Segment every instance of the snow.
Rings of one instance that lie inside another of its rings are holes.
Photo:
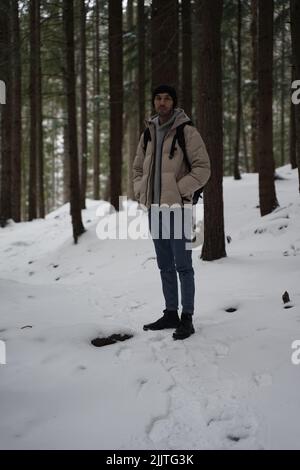
[[[276,170],[284,179],[275,181],[280,208],[261,219],[258,207],[258,176],[244,173],[240,182],[228,177],[224,179],[225,228],[232,241],[226,245],[227,257],[210,263],[199,260],[200,250],[193,251],[196,286],[195,334],[184,341],[173,341],[172,330],[143,332],[142,325],[161,316],[164,305],[152,239],[99,239],[96,232],[102,210],[106,219],[124,226],[124,212],[117,222],[107,202],[88,200],[83,216],[87,231],[79,240],[78,245],[73,245],[68,204],[40,220],[10,225],[0,231],[1,272],[0,277],[0,339],[6,343],[6,365],[0,365],[0,449],[300,449],[300,366],[292,363],[292,343],[300,338],[300,204],[296,171],[287,166]],[[90,343],[93,338],[114,333],[134,334],[130,340],[95,349]],[[285,309],[281,299],[285,290],[290,294],[292,308]],[[127,208],[136,211],[136,203],[129,200]],[[238,310],[230,313],[225,310],[232,307]],[[200,203],[198,215],[203,213]]]

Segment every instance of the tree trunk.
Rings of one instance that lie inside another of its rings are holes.
[[[244,114],[243,105],[242,103],[241,112],[241,124],[243,140],[244,154],[244,160],[245,170],[248,174],[250,171],[248,153],[247,134],[245,126],[245,121]]]
[[[258,5],[259,9],[258,38],[259,42],[258,55],[258,107],[259,111],[258,128],[259,171],[259,189],[260,211],[261,215],[263,216],[273,211],[278,205],[276,196],[274,179],[275,167],[273,155],[273,140],[272,117],[272,93],[273,85],[272,76],[273,54],[273,0],[259,0]]]
[[[51,175],[51,179],[49,183],[49,187],[51,187],[51,209],[49,210],[54,210],[56,207],[56,176],[55,172],[56,166],[56,148],[55,144],[57,137],[56,128],[55,124],[52,129],[52,158]],[[52,110],[53,116],[55,112],[55,104],[53,101]],[[48,188],[48,195],[49,193],[50,192]]]
[[[281,74],[280,81],[280,149],[281,165],[283,166],[285,163],[285,114],[285,66],[286,68],[285,61],[285,18],[284,14],[286,6],[283,2],[281,14],[282,16],[281,33],[281,53],[280,76]]]
[[[128,105],[128,111],[125,116],[128,124],[127,155],[127,187],[126,189],[127,197],[132,200],[134,199],[134,195],[132,173],[132,168],[138,142],[138,132],[137,128],[138,122],[137,117],[138,113],[136,96],[138,95],[138,80],[135,71],[131,66],[127,72],[126,80],[130,85],[132,92],[130,95]],[[131,33],[134,31],[133,4],[133,0],[128,0],[127,5],[127,31]]]
[[[110,189],[111,203],[117,211],[119,208],[119,197],[122,193],[122,140],[123,134],[122,129],[123,125],[122,121],[123,117],[123,65],[122,20],[122,0],[115,0],[109,3],[109,80],[110,102]]]
[[[223,4],[222,0],[216,0],[212,2],[208,0],[203,0],[202,7],[199,12],[202,32],[202,40],[199,45],[200,56],[199,54],[200,73],[198,78],[199,88],[197,108],[198,112],[197,121],[211,161],[211,177],[204,190],[204,242],[201,257],[205,260],[215,260],[226,256],[225,245],[223,208],[223,191],[222,187],[223,169],[223,123],[222,100],[222,77],[221,54],[221,24]]]
[[[45,218],[44,186],[44,174],[43,151],[43,127],[42,104],[42,85],[41,64],[40,47],[41,49],[40,30],[40,0],[36,0],[35,5],[35,21],[36,27],[35,32],[36,38],[35,43],[36,65],[35,81],[36,105],[36,145],[37,167],[37,194],[38,216],[41,218]]]
[[[192,52],[192,43],[191,20],[191,4],[190,0],[182,0],[182,66],[182,88],[181,92],[182,102],[182,106],[188,116],[192,118]]]
[[[80,61],[81,68],[80,72],[81,78],[81,154],[80,158],[81,164],[81,208],[85,209],[86,188],[87,182],[87,166],[88,158],[87,135],[87,85],[86,62],[86,11],[85,0],[80,0],[80,50],[81,54]]]
[[[138,45],[138,90],[139,112],[139,135],[143,132],[145,125],[144,126],[145,114],[145,21],[144,0],[138,0],[138,15],[137,23]]]
[[[252,162],[253,170],[256,174],[258,171],[258,150],[257,146],[258,122],[258,112],[257,89],[257,63],[258,41],[257,35],[258,23],[258,17],[257,15],[258,11],[258,7],[257,0],[251,0],[251,29],[252,51],[252,84],[251,109],[251,158]]]
[[[292,169],[298,168],[297,167],[296,144],[296,132],[295,111],[295,105],[294,105],[291,100],[290,107],[290,161]]]
[[[238,0],[237,33],[237,61],[236,68],[237,84],[236,93],[237,99],[236,122],[236,136],[235,140],[234,163],[234,180],[240,180],[241,178],[239,166],[240,139],[241,129],[241,112],[242,108],[241,93],[241,23],[242,19],[241,8],[241,0]]]
[[[70,169],[69,148],[68,126],[67,116],[65,119],[63,129],[63,145],[64,149],[63,158],[63,178],[64,182],[63,187],[63,200],[64,204],[70,201]]]
[[[29,184],[28,217],[29,221],[36,219],[38,214],[37,207],[37,144],[36,140],[38,132],[37,111],[38,104],[37,103],[38,96],[37,95],[37,44],[36,27],[37,20],[36,16],[37,8],[37,0],[31,0],[29,4],[30,28],[30,83],[29,87],[30,103],[30,141]]]
[[[11,213],[12,219],[16,222],[21,222],[21,145],[22,139],[21,116],[21,60],[20,49],[21,51],[18,3],[18,0],[11,0],[12,41],[12,122],[11,145]]]
[[[151,40],[152,44],[152,63],[151,67],[152,77],[152,89],[163,83],[178,88],[178,4],[178,0],[166,0],[163,2],[160,0],[152,0]]]
[[[293,62],[294,62],[293,66],[295,73],[295,79],[300,80],[300,21],[300,4],[299,0],[290,0],[290,8],[291,28],[292,48]],[[300,191],[300,128],[300,104],[292,106],[295,106],[295,113],[296,139],[296,151],[298,171],[299,181],[299,193]]]
[[[65,86],[67,101],[68,142],[70,169],[70,209],[72,220],[74,242],[77,243],[79,236],[85,231],[81,217],[81,206],[78,159],[77,132],[75,80],[74,40],[74,9],[73,0],[63,0],[63,20],[65,39]]]
[[[99,10],[99,0],[95,0],[95,33],[94,56],[94,99],[93,106],[94,112],[93,135],[93,196],[96,200],[100,199],[100,51]]]
[[[7,220],[11,218],[12,214],[11,209],[11,151],[10,147],[11,137],[11,130],[12,124],[11,120],[12,102],[11,75],[10,52],[10,35],[11,31],[10,24],[10,4],[9,0],[2,0],[0,6],[0,71],[1,73],[0,78],[5,84],[6,91],[5,104],[0,104],[1,116],[1,176],[0,211],[0,226],[5,227]]]

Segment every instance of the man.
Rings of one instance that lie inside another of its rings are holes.
[[[185,211],[186,204],[191,207],[194,192],[205,185],[210,176],[210,161],[203,141],[197,129],[191,125],[190,120],[181,108],[177,108],[177,98],[176,91],[173,87],[166,85],[161,85],[153,91],[152,100],[156,113],[151,119],[147,121],[148,135],[145,149],[145,138],[143,133],[139,142],[135,159],[133,165],[133,180],[135,196],[139,203],[145,206],[148,211],[150,230],[153,240],[160,272],[165,305],[164,315],[156,321],[144,326],[144,330],[159,330],[167,328],[175,328],[173,339],[185,339],[194,333],[193,321],[195,288],[191,249],[186,249],[186,243],[190,240],[187,234],[191,233],[192,221],[191,217],[187,216],[191,211]],[[183,128],[187,162],[182,149],[175,139],[176,129],[184,123],[188,123]],[[181,319],[178,315],[178,295],[177,272],[180,280],[182,310]],[[169,223],[163,215],[161,223],[159,213],[165,207],[169,208]],[[173,234],[179,226],[186,228],[179,238]],[[169,230],[168,238],[162,235],[167,225]],[[152,236],[156,229],[156,237]],[[152,220],[156,222],[155,227]]]

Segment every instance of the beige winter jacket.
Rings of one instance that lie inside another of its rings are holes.
[[[176,204],[181,206],[192,201],[193,193],[198,189],[204,186],[210,177],[210,160],[204,143],[198,131],[194,126],[186,125],[184,129],[187,156],[188,156],[191,168],[188,167],[181,149],[177,141],[173,158],[169,158],[172,142],[176,132],[176,127],[190,120],[183,110],[179,109],[180,113],[177,116],[171,128],[166,134],[163,142],[161,168],[161,184],[160,205],[164,204],[169,206]],[[152,194],[154,174],[155,150],[155,125],[153,120],[157,115],[144,123],[149,127],[151,138],[147,146],[146,153],[144,150],[144,143],[143,134],[141,135],[133,165],[133,181],[135,197],[138,201],[149,209],[152,202]]]

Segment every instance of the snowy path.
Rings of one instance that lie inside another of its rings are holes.
[[[285,167],[279,171],[288,179],[276,182],[281,208],[261,220],[257,208],[257,183],[255,175],[245,175],[239,183],[229,178],[224,179],[226,232],[233,240],[227,247],[228,258],[211,263],[199,261],[199,251],[193,251],[196,285],[195,335],[183,342],[172,340],[172,331],[144,332],[141,325],[158,317],[164,307],[152,240],[98,240],[96,236],[96,201],[90,201],[83,217],[87,230],[76,247],[72,244],[67,206],[51,214],[45,220],[13,225],[0,232],[1,276],[0,339],[7,343],[7,364],[0,367],[0,448],[195,449],[227,449],[300,448],[300,410],[298,396],[300,384],[300,367],[291,363],[291,342],[300,338],[300,216],[300,206],[296,190],[296,174]],[[132,333],[131,340],[102,348],[93,348],[89,340],[116,332]],[[293,308],[284,310],[281,297],[285,290],[289,291]],[[224,311],[230,307],[237,309],[231,313]]]

